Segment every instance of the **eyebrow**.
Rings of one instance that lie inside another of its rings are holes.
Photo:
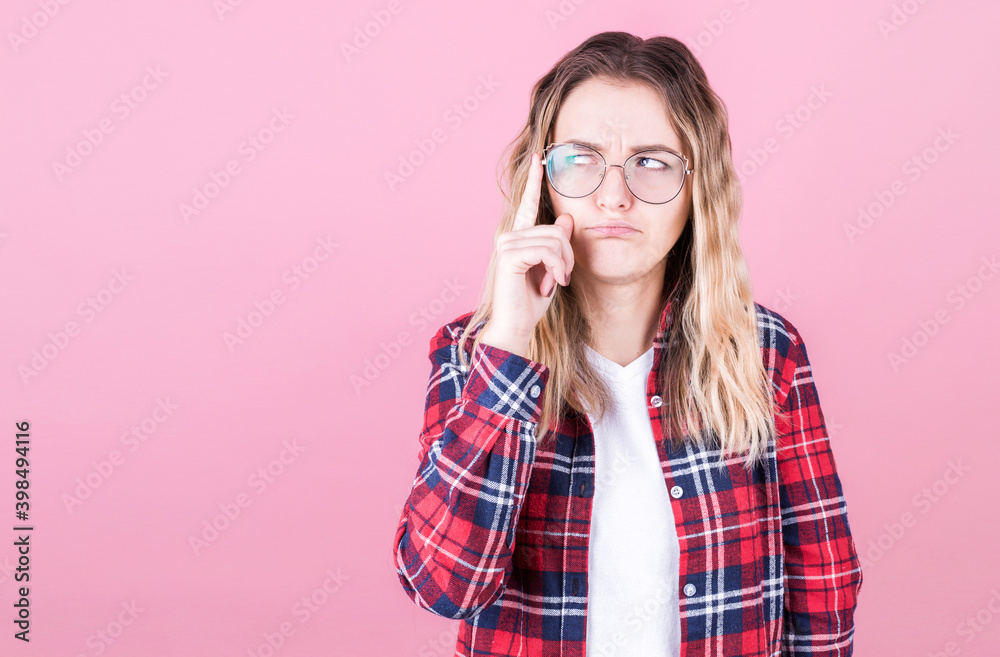
[[[651,150],[666,150],[679,152],[679,149],[667,146],[663,144],[651,144],[647,145],[639,145],[634,147],[632,153]],[[574,143],[589,147],[600,152],[606,151],[606,147],[584,140],[570,138],[564,141],[563,143]]]

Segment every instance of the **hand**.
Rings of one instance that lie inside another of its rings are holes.
[[[534,328],[547,310],[557,284],[568,285],[574,264],[574,255],[570,241],[573,230],[573,217],[568,214],[559,215],[553,225],[535,225],[541,192],[543,170],[538,153],[532,153],[527,184],[519,206],[512,230],[499,236],[496,246],[496,271],[494,283],[492,317],[483,335],[483,342],[506,349],[524,356]]]

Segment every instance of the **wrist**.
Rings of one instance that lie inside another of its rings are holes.
[[[527,353],[530,342],[530,335],[520,335],[516,332],[492,327],[488,325],[484,330],[480,342],[489,346],[505,350],[527,359]]]

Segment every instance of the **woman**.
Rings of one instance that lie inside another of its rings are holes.
[[[456,655],[852,655],[855,607],[863,577],[803,338],[787,319],[753,301],[748,273],[736,232],[742,197],[733,166],[726,111],[691,52],[676,39],[607,32],[587,39],[534,85],[528,123],[511,146],[512,193],[498,232],[484,297],[477,309],[443,326],[431,341],[431,368],[417,474],[395,535],[394,558],[403,588],[418,605],[447,618],[461,619]]]

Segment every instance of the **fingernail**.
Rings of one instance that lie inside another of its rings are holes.
[[[554,281],[550,290],[546,295],[547,297],[551,297],[554,293],[556,286],[556,285]]]

